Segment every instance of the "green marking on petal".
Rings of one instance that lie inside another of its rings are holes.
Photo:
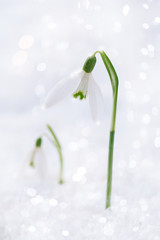
[[[82,94],[84,93],[80,91],[74,94],[73,95],[74,98],[78,98],[79,96],[80,100],[85,99],[86,99],[86,95]]]
[[[34,168],[34,162],[32,161],[30,161],[30,166]]]

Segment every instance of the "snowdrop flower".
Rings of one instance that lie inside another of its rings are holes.
[[[67,95],[72,94],[74,98],[79,98],[80,100],[85,99],[86,99],[87,95],[89,95],[89,101],[91,113],[93,120],[97,121],[100,120],[104,110],[103,97],[101,91],[99,87],[95,81],[92,75],[92,72],[95,66],[96,62],[96,57],[93,55],[87,59],[83,67],[84,68],[80,72],[76,72],[70,75],[69,77],[62,80],[57,83],[50,91],[46,97],[42,107],[44,108],[48,108],[54,105],[66,97]]]
[[[43,180],[46,178],[47,172],[47,166],[44,152],[43,151],[41,146],[42,144],[42,139],[40,138],[39,137],[36,141],[35,147],[32,152],[31,156],[30,165],[31,167],[35,167],[36,170],[40,178]]]
[[[62,184],[64,183],[63,174],[63,157],[62,150],[60,142],[57,137],[53,129],[50,125],[47,124],[46,126],[50,133],[52,137],[52,138],[46,133],[41,134],[41,137],[40,137],[36,140],[35,147],[32,152],[31,155],[30,162],[30,166],[34,168],[37,172],[41,179],[43,179],[43,180],[47,178],[47,164],[44,153],[42,149],[42,137],[46,137],[47,140],[57,149],[59,157],[60,164],[59,179],[59,183]]]
[[[89,94],[89,100],[91,112],[92,116],[95,121],[99,120],[99,111],[101,114],[104,109],[103,100],[102,94],[97,84],[93,78],[92,73],[96,63],[96,54],[100,54],[106,70],[109,76],[113,94],[112,96],[113,100],[111,119],[110,133],[109,137],[108,156],[107,182],[106,195],[106,199],[105,208],[109,208],[111,205],[112,178],[113,155],[114,145],[115,128],[116,120],[117,105],[118,95],[118,90],[119,82],[117,74],[112,63],[109,58],[104,51],[96,51],[91,57],[87,58],[82,71],[73,75],[68,78],[64,79],[56,84],[54,88],[49,92],[44,102],[43,107],[47,108],[55,104],[61,100],[69,94],[72,93],[74,98],[80,98],[80,100],[85,99]]]

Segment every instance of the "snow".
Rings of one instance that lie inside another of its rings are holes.
[[[129,133],[125,130],[123,135],[118,136],[118,126],[117,131],[115,147],[113,179],[112,200],[112,207],[108,210],[104,210],[105,200],[107,161],[107,138],[104,124],[97,126],[90,120],[71,125],[67,124],[66,128],[62,130],[59,122],[56,132],[62,144],[65,164],[65,182],[62,186],[58,184],[59,161],[56,149],[44,142],[44,147],[46,154],[45,160],[49,166],[47,176],[45,180],[41,179],[38,174],[27,165],[30,162],[24,158],[19,159],[21,155],[28,157],[24,146],[17,140],[15,149],[11,149],[10,155],[16,152],[19,162],[13,157],[11,167],[8,160],[1,169],[1,200],[0,211],[1,215],[0,220],[0,237],[5,240],[20,239],[86,239],[90,240],[103,239],[158,239],[160,233],[159,218],[160,197],[159,188],[159,173],[160,165],[157,158],[149,158],[149,154],[153,149],[149,150],[148,159],[146,158],[143,149],[145,143],[141,143],[139,148],[131,151],[131,147],[125,148],[126,144],[125,140]],[[26,125],[25,132],[35,127],[35,123],[28,116],[17,118],[16,127],[16,132],[18,131],[19,140],[23,137],[24,133],[21,129],[20,122]],[[36,139],[30,131],[30,138]],[[4,166],[7,168],[4,173]],[[21,148],[17,151],[19,145]],[[150,146],[152,143],[149,139]]]

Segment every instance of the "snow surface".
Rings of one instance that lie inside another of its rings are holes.
[[[27,133],[29,129],[35,129],[35,122],[26,115],[24,120],[17,117],[14,127],[18,135],[16,144],[13,138],[13,132],[9,134],[7,139],[8,147],[13,142],[15,149],[11,147],[7,154],[11,156],[11,159],[6,159],[2,166],[1,173],[0,237],[5,240],[14,239],[83,239],[141,239],[159,239],[160,233],[160,226],[159,221],[160,215],[158,210],[160,206],[159,177],[160,165],[159,158],[152,154],[153,149],[146,150],[146,144],[141,141],[141,147],[130,146],[126,139],[128,136],[128,130],[120,135],[117,126],[117,132],[115,146],[113,178],[112,205],[110,210],[104,210],[105,202],[106,179],[107,163],[107,147],[108,137],[105,130],[105,123],[98,127],[90,121],[82,121],[74,125],[69,126],[69,123],[62,131],[60,121],[56,127],[58,136],[62,143],[65,166],[65,182],[62,186],[58,184],[59,161],[57,151],[44,139],[44,148],[46,155],[45,161],[48,166],[47,178],[43,181],[34,170],[28,166],[29,160],[29,150],[31,151],[34,144],[35,137],[35,133]],[[152,141],[148,138],[148,144],[152,146]],[[32,139],[30,144],[28,138]]]

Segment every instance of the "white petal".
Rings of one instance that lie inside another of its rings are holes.
[[[81,80],[77,88],[74,92],[73,94],[75,94],[73,95],[77,94],[79,95],[75,97],[77,98],[79,96],[82,101],[83,98],[87,98],[86,97],[88,90],[88,85],[90,74],[91,73],[85,73],[84,71],[83,77],[82,75]]]
[[[88,87],[89,101],[91,113],[93,120],[97,122],[100,122],[104,116],[104,102],[102,93],[99,87],[93,78],[91,74],[89,83]]]
[[[50,91],[46,97],[45,99],[42,107],[45,108],[51,107],[52,106],[58,102],[62,100],[68,95],[72,93],[77,86],[83,73],[83,71],[79,71],[81,72],[76,72],[72,74],[67,78],[63,79],[56,84]]]
[[[48,172],[47,166],[47,162],[45,156],[45,155],[41,148],[36,148],[36,152],[34,160],[35,169],[42,180],[46,179]]]

